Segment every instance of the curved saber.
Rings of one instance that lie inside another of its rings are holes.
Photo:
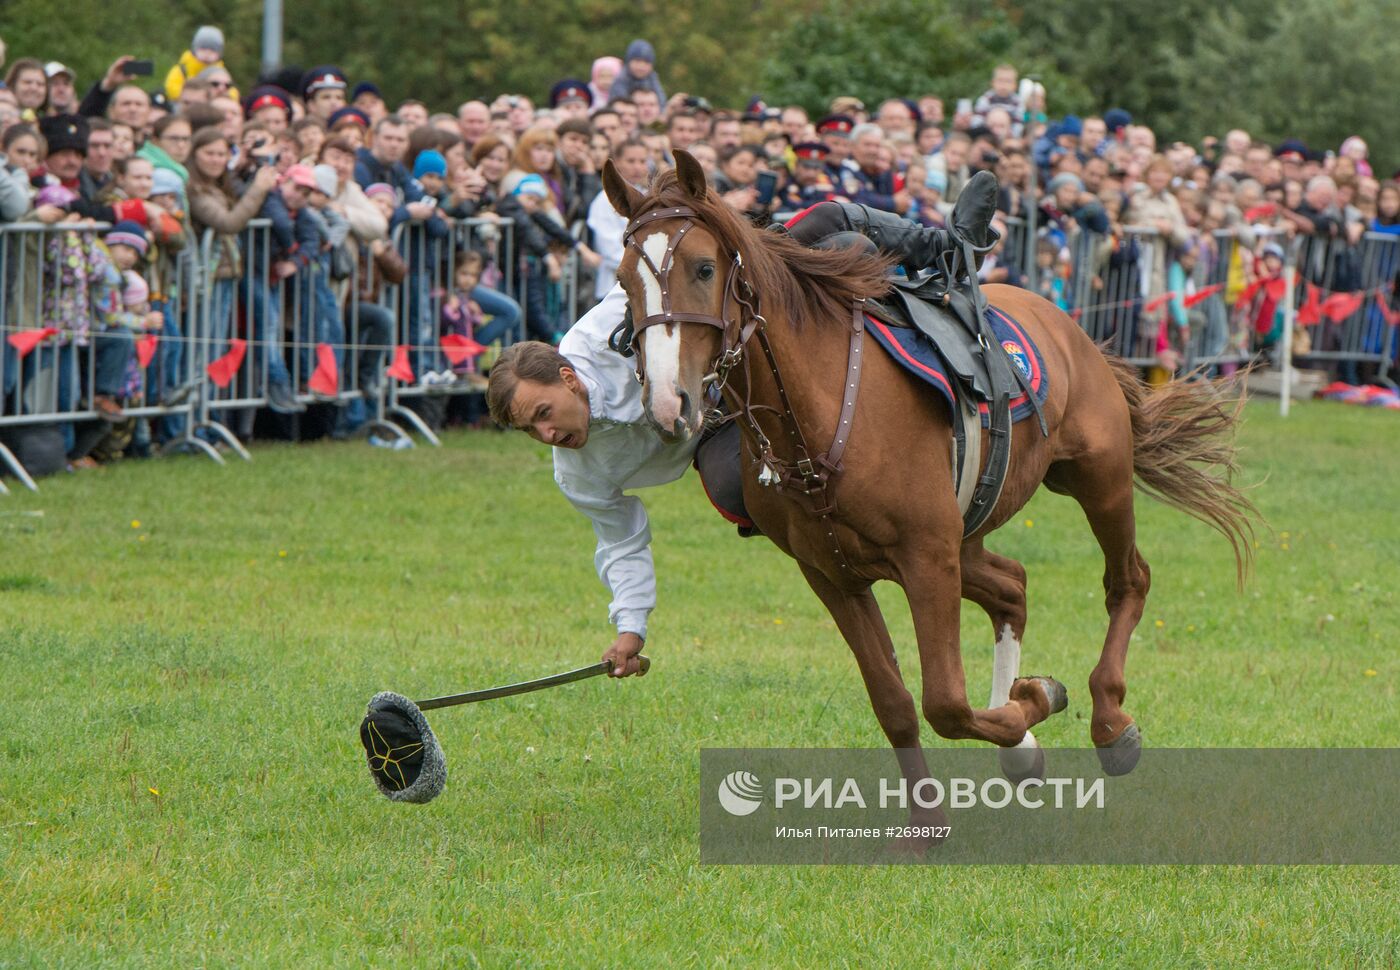
[[[612,661],[601,661],[592,665],[526,682],[444,696],[415,702],[419,709],[425,711],[525,693],[606,674],[613,666]],[[650,660],[644,655],[638,655],[641,674],[649,670]]]

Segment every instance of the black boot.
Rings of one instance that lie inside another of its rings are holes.
[[[960,192],[951,214],[949,222],[955,235],[971,244],[975,253],[981,255],[989,251],[999,238],[999,234],[991,228],[991,220],[995,214],[998,198],[998,184],[995,175],[989,171],[979,171],[967,182]]]
[[[840,203],[839,208],[846,224],[839,228],[844,231],[857,231],[871,240],[882,254],[893,257],[912,276],[924,269],[937,269],[941,254],[956,248],[954,237],[947,230],[921,227],[896,214],[852,203]]]

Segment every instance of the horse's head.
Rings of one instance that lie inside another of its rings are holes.
[[[616,273],[629,298],[634,329],[633,348],[637,356],[645,413],[666,441],[685,441],[701,429],[706,378],[713,373],[722,352],[734,343],[738,321],[729,317],[738,313],[738,256],[724,247],[702,219],[702,211],[716,203],[706,198],[708,189],[702,168],[687,152],[677,151],[675,180],[666,175],[646,197],[622,178],[609,160],[602,177],[609,201],[629,223],[624,240],[626,250]]]

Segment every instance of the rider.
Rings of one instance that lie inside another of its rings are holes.
[[[630,361],[610,348],[610,337],[624,321],[628,298],[617,285],[571,328],[557,348],[532,340],[508,347],[491,369],[487,400],[493,419],[554,447],[555,480],[567,498],[592,521],[597,540],[595,568],[612,595],[608,613],[619,634],[603,656],[613,664],[612,677],[639,673],[638,660],[657,595],[647,514],[640,500],[625,491],[675,481],[694,460],[709,495],[725,517],[742,525],[750,524],[743,512],[736,427],[727,435],[699,436],[668,445],[645,418],[641,390]],[[791,219],[786,230],[806,245],[849,245],[857,232],[912,272],[936,265],[941,255],[967,241],[980,251],[996,238],[989,228],[997,197],[997,183],[991,173],[979,173],[963,189],[947,230],[923,228],[893,214],[850,203],[823,202]]]

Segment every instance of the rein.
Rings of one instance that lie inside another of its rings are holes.
[[[695,323],[716,327],[722,334],[722,347],[703,383],[721,395],[730,394],[736,409],[726,414],[714,409],[717,424],[739,419],[755,437],[762,466],[758,479],[763,486],[773,486],[799,495],[823,527],[830,549],[842,571],[852,572],[834,529],[835,500],[830,492],[832,477],[842,471],[842,460],[849,437],[860,385],[865,327],[863,299],[853,302],[852,329],[843,386],[842,404],[831,446],[818,455],[808,445],[794,412],[766,331],[767,322],[757,309],[758,297],[742,278],[744,265],[741,252],[734,254],[719,316],[676,311],[672,308],[669,278],[678,246],[700,217],[688,206],[652,210],[631,221],[623,234],[624,244],[638,254],[658,280],[661,292],[660,311],[633,323],[624,322],[609,340],[614,349],[636,357],[636,379],[645,381],[644,362],[636,347],[642,332],[650,326]],[[750,360],[744,349],[755,335],[774,380],[781,410],[752,403]],[[636,239],[636,233],[648,223],[679,218],[683,224],[670,235],[659,267]],[[776,413],[797,456],[793,462],[778,458],[756,415],[759,410]],[[742,362],[744,369],[744,397],[728,386],[729,374]],[[732,301],[739,313],[731,323],[728,315]]]

